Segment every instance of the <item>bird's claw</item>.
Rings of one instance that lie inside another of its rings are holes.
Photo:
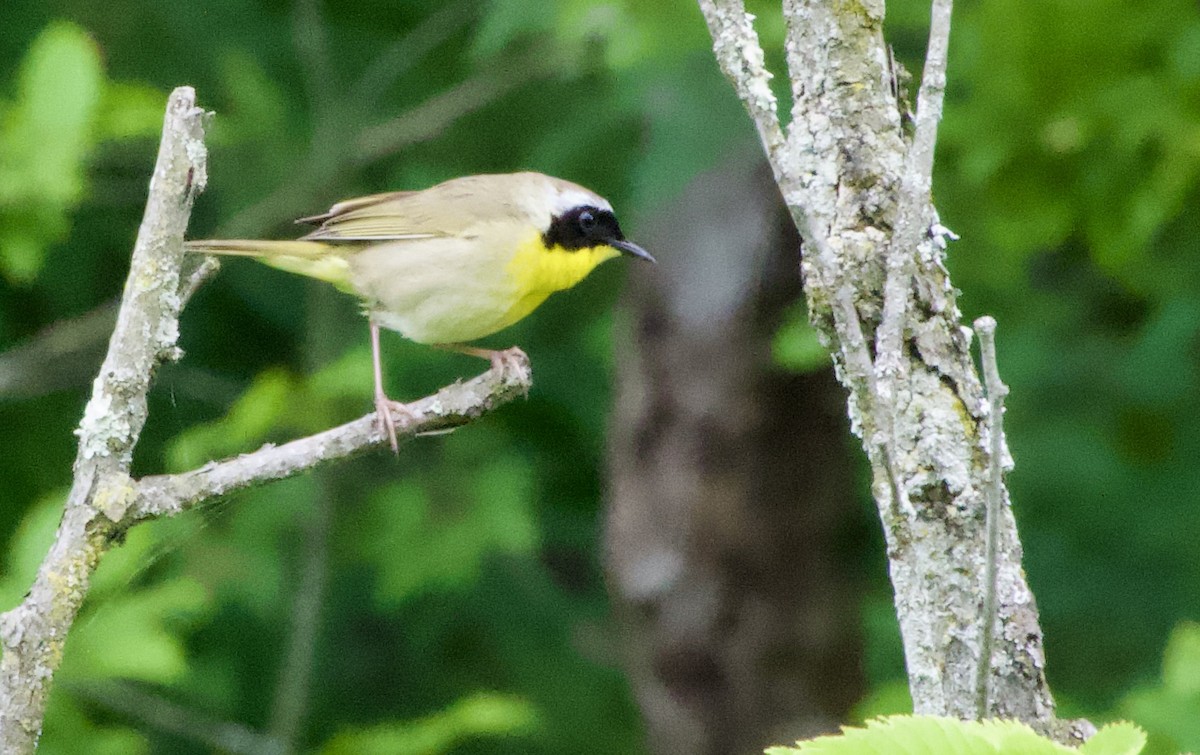
[[[492,368],[503,376],[507,375],[511,372],[516,370],[528,359],[524,352],[517,346],[513,346],[508,349],[497,351],[490,351],[489,356]]]
[[[376,395],[375,400],[376,422],[380,431],[388,440],[393,453],[398,454],[398,439],[396,431],[396,414],[402,415],[404,427],[416,419],[412,410],[405,404],[391,400],[383,395]]]

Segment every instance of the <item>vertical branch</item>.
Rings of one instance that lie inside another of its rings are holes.
[[[162,361],[177,358],[178,315],[181,306],[180,274],[183,252],[182,241],[194,198],[205,185],[204,111],[195,106],[194,90],[181,86],[169,98],[159,153],[117,320],[107,354],[77,432],[79,443],[74,479],[56,537],[23,603],[0,616],[0,752],[32,753],[39,736],[52,676],[61,662],[65,638],[88,589],[91,573],[115,532],[114,524],[124,516],[133,489],[128,476],[132,453],[147,416],[147,396],[154,371]]]
[[[915,129],[906,157],[901,182],[896,228],[887,253],[887,276],[884,291],[883,313],[877,336],[880,361],[877,367],[889,391],[898,378],[897,371],[904,369],[900,354],[908,305],[912,295],[912,278],[922,234],[930,227],[932,210],[931,198],[932,178],[937,132],[943,110],[952,0],[933,0],[930,32],[924,69],[918,95]]]
[[[1046,732],[1059,729],[1047,683],[1036,605],[1021,568],[1021,548],[1002,482],[992,480],[992,455],[982,443],[990,415],[943,259],[948,231],[940,226],[930,199],[931,176],[945,80],[952,0],[932,0],[931,30],[914,131],[907,139],[903,127],[904,109],[895,97],[893,64],[883,36],[884,0],[783,0],[787,61],[793,96],[792,118],[782,148],[770,133],[763,139],[778,183],[805,242],[801,264],[810,319],[832,354],[839,379],[846,388],[852,430],[860,436],[874,474],[873,490],[885,538],[915,712],[970,718],[975,716],[982,635],[977,617],[986,584],[993,584],[995,631],[988,714],[1021,719]],[[757,93],[763,80],[752,64],[761,57],[739,0],[698,0],[714,38],[714,53],[763,135],[766,109]],[[999,487],[992,551],[987,551],[986,517],[988,498],[997,498],[994,481]]]
[[[981,359],[989,404],[988,436],[989,440],[989,476],[987,490],[986,523],[986,553],[985,592],[980,620],[981,625],[980,655],[976,680],[977,718],[986,717],[990,709],[991,656],[993,647],[996,618],[1000,512],[1004,499],[1003,475],[1007,459],[1003,425],[1004,400],[1010,389],[1000,380],[995,347],[996,320],[988,315],[975,320],[974,326],[980,342]]]

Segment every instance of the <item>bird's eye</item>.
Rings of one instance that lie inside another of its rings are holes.
[[[595,228],[597,223],[595,216],[589,211],[585,210],[578,215],[578,223],[580,228],[585,232],[589,232]]]

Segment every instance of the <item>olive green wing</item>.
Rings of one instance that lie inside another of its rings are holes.
[[[441,191],[430,190],[392,192],[341,201],[331,207],[326,213],[302,219],[296,222],[319,223],[319,228],[304,236],[305,240],[333,242],[365,242],[424,239],[459,235],[472,220],[463,203]]]

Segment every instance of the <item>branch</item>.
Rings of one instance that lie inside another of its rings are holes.
[[[68,684],[72,694],[111,711],[163,732],[167,732],[205,745],[216,751],[245,755],[284,755],[287,751],[284,745],[276,739],[234,722],[211,719],[175,702],[146,690],[140,685],[128,682],[104,681]]]
[[[193,89],[181,86],[169,99],[160,151],[109,350],[78,429],[79,446],[73,482],[56,536],[23,603],[0,616],[0,751],[6,755],[32,753],[40,735],[51,679],[61,663],[65,640],[89,588],[91,574],[106,551],[129,527],[152,517],[175,514],[215,496],[298,473],[386,442],[372,414],[328,431],[181,474],[132,479],[129,474],[133,451],[147,416],[147,396],[155,369],[166,359],[177,359],[178,318],[184,302],[216,266],[190,260],[184,274],[183,238],[195,194],[204,187],[207,163],[202,131],[208,114],[196,107]],[[531,382],[529,363],[522,355],[465,383],[457,383],[409,406],[409,415],[395,417],[404,437],[450,431],[527,392]]]
[[[194,196],[205,186],[206,154],[203,139],[205,112],[196,107],[193,89],[181,86],[169,98],[156,166],[150,184],[148,203],[133,252],[130,271],[108,352],[77,431],[79,442],[74,479],[56,537],[23,603],[0,616],[0,640],[4,651],[0,663],[0,752],[32,753],[40,733],[50,682],[61,660],[65,638],[88,588],[91,573],[112,529],[96,507],[96,500],[120,495],[128,473],[132,452],[146,418],[146,398],[153,372],[163,360],[177,358],[180,272],[183,253],[182,241]]]
[[[771,73],[765,68],[764,53],[753,25],[754,16],[746,12],[743,0],[698,0],[712,36],[715,56],[723,72],[733,85],[756,126],[766,152],[774,167],[779,164],[780,152],[786,144],[779,122],[776,97],[770,87]]]
[[[846,388],[852,428],[861,438],[874,475],[873,491],[887,542],[889,565],[915,712],[969,718],[975,715],[982,635],[977,617],[987,582],[993,582],[996,620],[989,715],[1020,719],[1043,731],[1055,731],[1054,703],[1047,686],[1036,605],[1021,568],[1021,550],[1010,508],[1002,504],[995,519],[994,553],[987,553],[985,520],[992,480],[991,453],[979,443],[986,435],[989,412],[943,259],[946,236],[930,200],[930,180],[945,81],[951,0],[933,0],[931,32],[913,136],[906,140],[903,109],[894,92],[894,68],[883,36],[884,0],[782,0],[793,109],[783,149],[771,131],[772,113],[762,95],[765,79],[754,63],[762,57],[741,0],[697,0],[714,38],[714,53],[759,128],[782,193],[803,238],[802,272],[810,319],[833,356],[838,378]]]
[[[937,131],[942,116],[952,4],[952,0],[933,0],[927,55],[918,96],[915,131],[907,152],[901,183],[896,228],[887,252],[887,271],[882,319],[877,332],[879,362],[877,368],[887,391],[892,391],[904,362],[899,358],[908,305],[912,294],[912,278],[922,235],[930,226],[932,177]]]
[[[1003,426],[1004,400],[1010,389],[1000,380],[995,349],[995,333],[997,324],[994,318],[987,316],[975,319],[974,326],[980,342],[981,359],[989,404],[989,476],[987,490],[986,525],[986,555],[985,592],[981,614],[980,656],[976,681],[977,717],[981,719],[987,716],[990,709],[991,656],[993,647],[996,618],[996,599],[998,567],[1000,512],[1005,499],[1003,481],[1004,468],[1012,463],[1007,457]]]
[[[471,23],[479,11],[471,0],[457,0],[443,4],[380,54],[368,65],[350,89],[345,104],[360,113],[371,113],[391,85],[439,46]]]
[[[105,341],[112,333],[119,302],[113,300],[77,317],[56,322],[30,338],[0,355],[0,398],[24,399],[37,397],[62,389],[82,386],[88,381],[103,358]]]
[[[350,157],[358,164],[368,164],[391,156],[409,147],[436,137],[458,120],[500,99],[519,87],[555,73],[555,62],[543,55],[517,61],[513,68],[505,70],[486,70],[467,79],[385,122],[363,129],[355,141],[355,154]]]
[[[136,490],[122,501],[130,510],[117,512],[123,517],[137,521],[160,516],[178,514],[206,500],[269,481],[286,478],[332,460],[345,458],[387,441],[377,426],[375,414],[371,413],[341,426],[278,446],[267,446],[255,452],[180,474],[146,477],[136,484]],[[433,395],[407,405],[413,418],[395,415],[398,439],[411,438],[417,435],[438,433],[459,427],[526,393],[531,385],[531,376],[527,360],[522,359],[502,371],[492,369],[466,382],[445,387]]]

